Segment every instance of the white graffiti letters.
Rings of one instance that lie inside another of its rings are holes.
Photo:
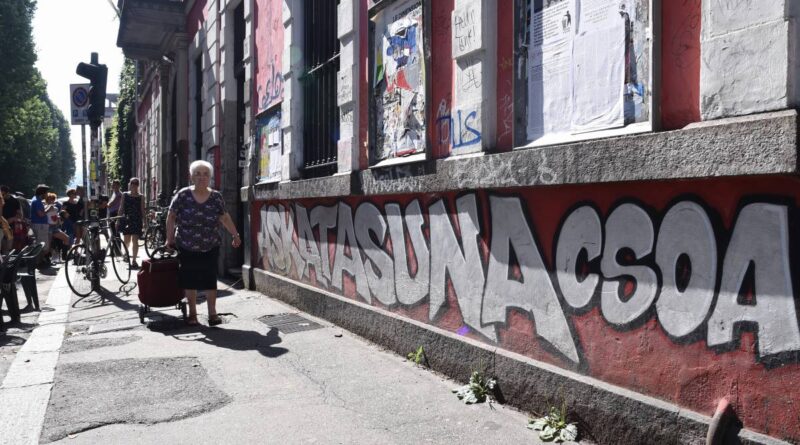
[[[388,305],[396,304],[394,270],[393,261],[389,254],[381,248],[386,237],[387,225],[377,207],[370,203],[363,203],[356,209],[355,220],[359,222],[355,227],[356,239],[367,257],[365,261],[365,269],[368,283],[374,297],[383,304]],[[371,233],[376,236],[377,242],[371,237]]]
[[[692,333],[701,326],[713,301],[717,270],[717,249],[713,229],[706,213],[698,204],[690,202],[680,202],[669,210],[662,221],[656,248],[656,263],[661,271],[663,283],[660,295],[656,305],[659,322],[666,332],[675,337],[682,337]],[[687,269],[679,270],[681,255],[687,255],[690,277],[682,291],[679,284],[679,274],[687,274]]]
[[[621,265],[616,259],[622,249],[631,250],[637,260],[649,254],[653,246],[654,234],[652,222],[646,212],[634,204],[623,204],[613,211],[606,222],[606,237],[601,266],[604,277],[611,279],[625,277],[632,277],[635,284],[635,290],[623,300],[624,287],[621,281],[610,280],[604,283],[602,288],[601,307],[605,319],[613,324],[622,325],[634,322],[647,311],[657,294],[657,277],[654,270],[645,265]]]
[[[557,233],[552,271],[548,268],[529,217],[536,216],[536,208],[528,210],[520,197],[489,195],[486,219],[476,193],[468,193],[454,200],[440,197],[424,208],[416,198],[403,208],[395,202],[380,206],[364,200],[355,211],[343,201],[333,206],[315,206],[309,211],[302,205],[267,204],[260,209],[261,224],[258,245],[265,257],[264,266],[279,274],[311,281],[354,297],[352,289],[344,290],[344,273],[351,277],[357,294],[369,303],[374,299],[387,306],[428,303],[428,320],[435,321],[446,311],[458,311],[465,325],[491,341],[498,341],[501,329],[508,327],[509,309],[524,311],[533,320],[536,334],[565,358],[576,363],[580,361],[580,345],[575,339],[568,313],[599,307],[601,316],[617,330],[633,329],[654,316],[665,333],[674,341],[701,341],[721,353],[737,345],[741,329],[755,332],[759,359],[800,351],[800,328],[797,317],[790,250],[789,207],[767,203],[752,203],[743,207],[730,228],[716,228],[703,206],[690,200],[675,202],[658,221],[640,205],[625,202],[613,208],[604,221],[591,205],[578,206],[568,214]],[[487,247],[481,235],[491,235]],[[456,300],[447,302],[450,288]]]
[[[565,221],[560,232],[556,252],[556,276],[565,301],[573,308],[580,309],[589,305],[597,290],[600,279],[599,274],[589,274],[580,282],[577,277],[577,269],[581,251],[586,250],[588,262],[600,256],[602,249],[602,230],[600,218],[595,210],[587,206],[583,206],[572,212]]]
[[[471,194],[457,198],[457,213],[463,251],[450,221],[450,217],[442,200],[437,201],[429,208],[431,231],[431,259],[430,318],[434,319],[445,301],[446,289],[446,278],[448,274],[456,294],[465,324],[482,333],[492,340],[496,341],[496,333],[494,327],[485,327],[481,325],[481,301],[485,279],[483,267],[478,248],[478,238],[480,226],[475,195]]]
[[[524,309],[532,314],[536,327],[537,333],[574,362],[578,362],[578,354],[566,319],[530,229],[523,212],[520,200],[516,198],[503,198],[494,196],[490,198],[492,219],[492,236],[487,283],[483,303],[483,321],[489,323],[505,323],[507,309],[513,307]],[[509,279],[510,250],[513,246],[521,273],[521,281]]]
[[[708,345],[714,346],[732,342],[734,338],[734,325],[743,322],[755,323],[758,327],[758,352],[760,356],[800,350],[800,337],[791,280],[788,246],[788,231],[787,210],[785,206],[758,203],[748,205],[741,210],[725,256],[721,286],[715,309],[708,323]],[[754,304],[741,304],[737,301],[746,275],[751,266],[754,270]]]
[[[400,303],[408,305],[415,304],[423,300],[428,294],[430,274],[430,252],[422,231],[424,221],[418,200],[414,200],[406,208],[405,220],[407,225],[412,248],[407,251],[403,223],[403,218],[398,204],[387,204],[385,208],[393,247],[395,274],[395,284],[397,296]],[[417,268],[415,276],[411,278],[410,263],[412,259],[416,261]]]

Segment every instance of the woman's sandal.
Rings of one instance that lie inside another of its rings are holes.
[[[209,322],[209,326],[216,326],[222,324],[222,318],[217,315],[213,317],[209,317],[208,322]]]
[[[185,321],[188,326],[197,326],[200,324],[197,318],[197,315],[191,315],[187,317]]]

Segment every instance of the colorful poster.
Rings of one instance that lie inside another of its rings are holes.
[[[256,82],[255,93],[255,114],[260,113],[269,108],[280,103],[283,97],[282,55],[283,51],[283,41],[282,0],[256,0],[254,13],[255,57],[255,78]]]
[[[423,45],[422,1],[418,0],[407,0],[397,2],[376,16],[375,71],[373,82],[375,94],[376,134],[376,144],[374,157],[376,161],[409,155],[424,151],[425,147],[425,71]]]
[[[281,180],[282,148],[282,136],[280,124],[281,118],[280,109],[274,112],[258,118],[256,123],[257,127],[257,139],[259,158],[256,182],[260,183],[277,182]]]

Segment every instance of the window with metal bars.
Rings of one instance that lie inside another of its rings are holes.
[[[337,144],[339,137],[339,109],[337,103],[337,75],[339,68],[340,45],[337,34],[337,12],[339,0],[305,0],[304,18],[305,25],[304,53],[306,61],[306,71],[301,80],[304,91],[304,111],[303,118],[304,124],[303,177],[310,177],[330,175],[336,172],[337,158]]]

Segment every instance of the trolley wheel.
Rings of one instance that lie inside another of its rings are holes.
[[[145,323],[146,306],[142,305],[140,305],[139,308],[139,315],[140,323],[143,324]]]
[[[183,319],[186,320],[187,318],[187,303],[182,301],[178,303],[178,305],[181,311]]]

